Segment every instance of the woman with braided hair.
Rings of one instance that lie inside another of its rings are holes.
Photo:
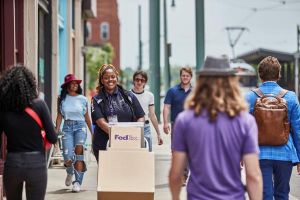
[[[93,138],[92,145],[93,151],[97,161],[98,161],[98,156],[99,150],[106,150],[107,142],[109,138],[109,123],[124,122],[144,122],[144,116],[145,114],[138,100],[132,92],[124,90],[122,86],[118,85],[118,71],[113,65],[109,64],[105,64],[100,67],[98,74],[98,86],[97,88],[98,92],[92,99],[92,103],[91,112],[93,124],[95,125]]]
[[[57,138],[48,107],[44,101],[38,98],[36,82],[34,76],[30,70],[24,66],[13,66],[4,73],[0,80],[0,135],[3,131],[7,138],[7,156],[4,168],[4,184],[7,200],[22,200],[22,195],[23,185],[25,182],[26,195],[27,199],[34,200],[39,200],[44,199],[47,183],[47,172],[45,150],[41,133],[41,128],[37,122],[25,111],[25,108],[29,108],[37,114],[41,121],[46,134],[46,138],[53,144],[57,141]]]

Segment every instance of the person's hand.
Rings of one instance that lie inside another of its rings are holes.
[[[165,134],[169,134],[170,132],[170,126],[167,122],[167,124],[164,124],[163,129]]]
[[[244,167],[244,162],[242,161],[240,161],[240,169],[243,169]]]
[[[92,147],[91,146],[90,152],[94,155],[95,155]]]
[[[56,134],[59,134],[60,131],[59,128],[55,128]]]
[[[160,135],[160,133],[157,137],[158,141],[158,145],[162,145],[163,143],[163,141]]]
[[[300,174],[300,163],[297,163],[297,170],[299,176]]]
[[[60,148],[58,142],[54,144],[54,155],[59,155],[60,153]]]

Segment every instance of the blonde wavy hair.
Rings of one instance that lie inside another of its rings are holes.
[[[244,99],[241,94],[239,87],[238,77],[231,76],[223,77],[207,77],[203,76],[198,78],[197,82],[195,87],[191,93],[187,98],[184,105],[185,109],[193,109],[196,115],[200,115],[201,111],[205,108],[208,112],[210,121],[215,121],[219,112],[223,112],[227,113],[229,117],[234,117],[242,111],[247,110],[247,105]]]
[[[102,78],[106,71],[106,70],[111,69],[113,70],[117,77],[118,77],[119,73],[117,69],[114,65],[110,64],[104,64],[99,68],[98,73],[98,82],[97,91],[100,92],[103,87],[104,87],[101,81]]]

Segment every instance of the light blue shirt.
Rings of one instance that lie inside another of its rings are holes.
[[[299,162],[300,156],[300,108],[299,104],[298,99],[295,93],[289,90],[284,97],[287,103],[288,107],[288,117],[291,127],[291,132],[290,132],[287,144],[279,146],[260,146],[260,159],[276,160],[285,161],[291,161],[295,163]],[[278,95],[282,88],[275,82],[269,81],[264,83],[258,88],[265,94],[271,94]],[[247,93],[246,98],[249,104],[250,109],[250,113],[253,113],[256,100],[259,97],[255,93],[251,91],[251,92]]]
[[[87,111],[87,99],[85,96],[81,95],[74,96],[66,95],[66,97],[62,102],[60,109],[65,121],[66,120],[83,121],[85,121],[85,117],[84,116]]]

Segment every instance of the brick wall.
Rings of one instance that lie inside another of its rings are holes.
[[[118,9],[117,0],[97,0],[97,18],[88,20],[91,24],[91,29],[92,33],[89,37],[87,41],[87,45],[96,46],[100,46],[106,43],[111,43],[114,49],[115,56],[112,64],[118,68],[120,68],[120,27],[118,15]],[[102,22],[107,22],[109,25],[109,36],[108,40],[102,40],[100,36],[100,26]]]

